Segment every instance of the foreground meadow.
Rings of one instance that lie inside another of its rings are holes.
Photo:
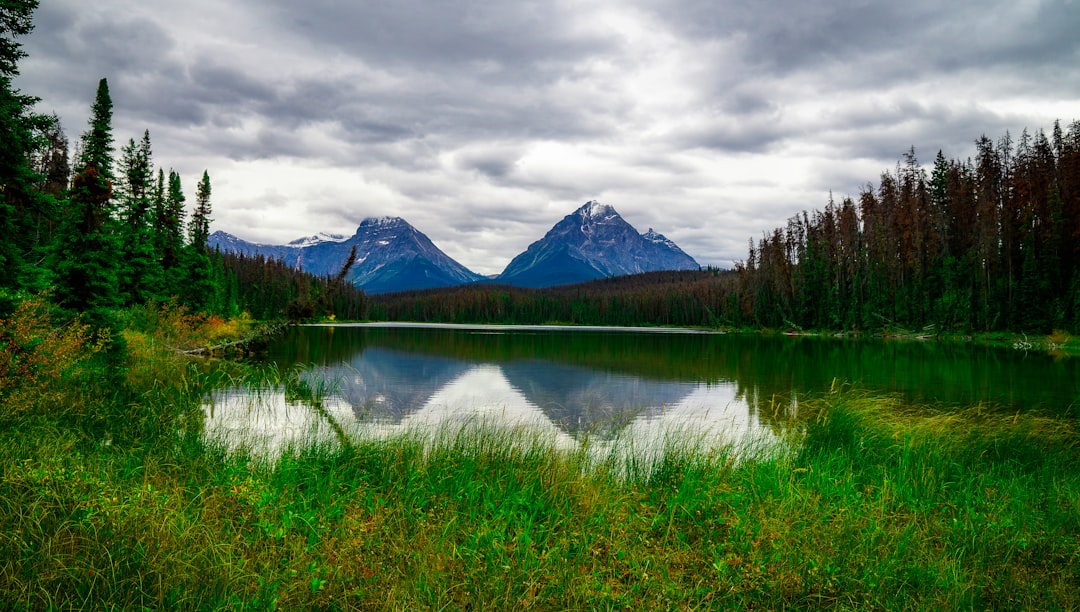
[[[271,460],[206,442],[201,401],[217,375],[172,349],[240,333],[234,324],[184,316],[181,311],[136,309],[125,319],[121,342],[106,343],[75,324],[54,329],[41,307],[2,322],[4,361],[0,370],[0,600],[13,609],[508,609],[728,609],[733,608],[1080,609],[1080,454],[1075,415],[1004,414],[989,407],[958,409],[905,405],[896,398],[867,396],[851,390],[802,402],[803,427],[791,433],[789,449],[754,454],[697,451],[693,442],[674,439],[657,464],[626,464],[618,452],[598,461],[587,447],[567,454],[526,433],[473,428],[441,433],[435,448],[418,435],[378,440],[348,439],[288,449]]]

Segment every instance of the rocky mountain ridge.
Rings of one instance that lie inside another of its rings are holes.
[[[484,277],[469,270],[436,247],[429,238],[400,217],[375,217],[364,219],[352,236],[324,233],[297,239],[285,245],[255,244],[222,231],[213,232],[209,240],[210,247],[247,256],[263,255],[320,276],[337,274],[354,246],[357,252],[357,261],[347,277],[349,281],[371,293],[426,289],[482,282],[492,282],[527,287],[544,287],[588,281],[599,278],[659,270],[698,269],[698,264],[672,241],[651,229],[641,235],[610,206],[593,200],[567,216],[510,262],[500,275]]]
[[[498,281],[506,284],[529,287],[543,287],[651,271],[668,270],[699,269],[698,263],[671,241],[651,228],[646,234],[641,234],[620,216],[612,206],[593,201],[588,202],[552,227],[543,238],[530,245],[527,250],[513,259],[499,276]]]

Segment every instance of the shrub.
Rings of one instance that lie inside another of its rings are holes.
[[[60,415],[85,413],[88,405],[84,389],[94,375],[91,359],[109,344],[110,337],[107,331],[96,331],[78,319],[54,326],[47,301],[41,296],[33,296],[20,302],[9,317],[0,319],[0,418],[5,420],[40,413]]]

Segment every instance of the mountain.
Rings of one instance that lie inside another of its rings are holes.
[[[544,287],[588,281],[600,278],[652,271],[698,269],[700,265],[673,242],[651,229],[645,234],[640,234],[610,206],[594,201],[590,201],[552,227],[542,239],[531,244],[526,251],[514,258],[497,278],[496,282],[525,287]]]
[[[482,278],[440,251],[428,237],[399,217],[365,218],[352,237],[330,234],[322,234],[298,239],[286,245],[267,245],[248,242],[224,232],[214,232],[209,239],[210,247],[247,256],[262,255],[282,261],[318,276],[334,275],[341,269],[352,247],[356,246],[357,260],[346,279],[371,294],[406,290],[425,289],[472,283]]]
[[[283,245],[274,245],[249,242],[229,233],[222,231],[214,231],[208,238],[208,245],[210,249],[217,249],[224,253],[230,253],[253,257],[261,255],[268,259],[280,260],[295,268],[297,261],[298,249]]]
[[[348,240],[348,236],[321,232],[312,236],[300,238],[290,242],[285,246],[296,247],[305,247],[314,246],[326,242],[343,242]]]

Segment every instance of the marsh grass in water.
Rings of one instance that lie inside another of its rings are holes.
[[[1075,417],[907,406],[899,400],[847,391],[799,403],[805,428],[788,446],[748,456],[724,449],[701,450],[694,438],[670,438],[657,460],[626,465],[622,454],[592,452],[593,439],[566,451],[541,436],[522,440],[522,432],[473,427],[444,430],[433,446],[428,437],[409,435],[287,447],[271,461],[207,440],[198,427],[208,374],[197,366],[177,369],[171,353],[128,339],[129,352],[148,351],[128,368],[133,398],[113,415],[174,414],[159,430],[108,423],[120,435],[105,444],[95,429],[44,410],[5,415],[0,424],[0,600],[13,609],[664,609],[813,608],[952,609],[1074,609],[1080,606],[1080,460]],[[71,393],[91,383],[73,377]]]
[[[42,430],[2,448],[5,472],[2,488],[4,533],[0,588],[5,600],[36,607],[172,606],[220,608],[492,608],[853,607],[900,609],[1011,608],[1073,608],[1077,606],[1080,494],[1074,426],[1026,416],[901,414],[896,424],[880,418],[878,410],[901,408],[877,398],[825,400],[802,448],[793,454],[742,460],[728,454],[703,455],[674,448],[649,470],[626,477],[622,466],[594,461],[584,449],[569,454],[542,443],[528,445],[501,432],[471,428],[445,437],[436,449],[409,437],[286,450],[271,464],[190,438],[168,450],[93,449],[60,430]]]

